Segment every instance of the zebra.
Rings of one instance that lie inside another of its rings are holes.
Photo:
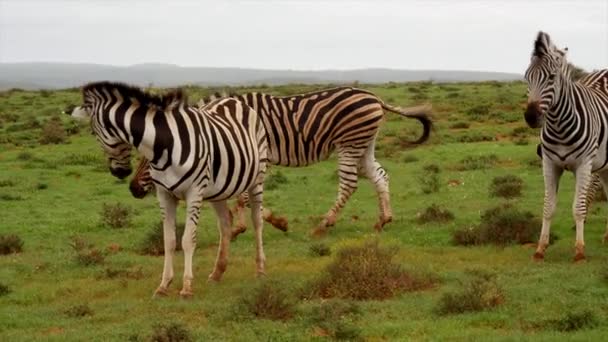
[[[608,94],[598,86],[590,86],[584,83],[570,80],[571,69],[567,61],[566,52],[555,47],[548,34],[540,31],[535,41],[530,64],[525,73],[525,78],[528,84],[528,100],[524,118],[530,127],[537,128],[542,126],[540,135],[542,147],[542,157],[545,191],[542,228],[537,248],[534,255],[535,260],[542,260],[549,242],[550,225],[556,209],[556,198],[559,181],[564,170],[572,170],[576,177],[576,187],[573,205],[573,214],[576,225],[575,261],[585,260],[584,247],[584,222],[587,211],[586,200],[592,174],[596,172],[605,190],[608,184],[608,157],[607,153],[608,133]],[[602,79],[608,70],[602,70],[594,77]],[[608,239],[608,228],[603,240]]]
[[[365,90],[344,86],[297,95],[279,97],[263,93],[230,94],[229,97],[239,100],[253,108],[261,117],[266,128],[269,147],[269,164],[290,167],[304,167],[327,159],[336,149],[339,161],[339,187],[336,201],[313,232],[317,236],[325,234],[329,228],[335,224],[337,216],[357,187],[358,176],[365,176],[374,184],[379,203],[379,217],[373,228],[380,232],[384,225],[392,221],[392,212],[389,200],[388,174],[375,158],[374,151],[376,136],[385,111],[396,113],[402,116],[419,120],[423,126],[423,133],[412,145],[421,144],[429,138],[432,122],[429,116],[431,105],[424,105],[406,108],[395,107],[387,104],[371,92]],[[210,100],[214,100],[226,95],[215,94],[209,99],[204,99],[199,102],[199,106],[203,106]]]
[[[139,199],[144,198],[148,193],[152,191],[154,187],[154,183],[150,175],[149,169],[150,165],[149,161],[142,157],[129,186],[132,196]],[[238,196],[234,208],[230,210],[232,220],[234,212],[239,219],[231,233],[231,240],[235,240],[238,235],[246,230],[246,224],[243,216],[244,208],[249,205],[249,195],[245,192]],[[288,223],[286,218],[280,216],[276,216],[269,210],[263,207],[262,214],[263,220],[269,223],[274,227],[284,232],[288,231]]]
[[[175,232],[176,209],[179,200],[185,200],[187,206],[186,225],[182,243],[184,254],[183,286],[179,296],[187,298],[193,296],[192,287],[193,279],[192,260],[196,242],[196,229],[203,200],[210,201],[217,215],[220,240],[215,266],[208,279],[219,281],[227,266],[230,231],[230,219],[226,200],[247,191],[250,197],[252,219],[255,228],[256,244],[256,265],[259,276],[265,272],[265,258],[262,240],[261,204],[263,195],[263,182],[267,160],[267,142],[264,126],[253,109],[233,99],[223,99],[215,101],[201,109],[187,105],[187,98],[179,88],[162,96],[155,96],[129,85],[104,81],[91,83],[82,87],[83,104],[71,111],[73,116],[85,115],[91,118],[91,126],[96,137],[109,160],[111,174],[121,179],[129,175],[132,171],[130,163],[132,146],[150,162],[150,175],[156,186],[157,194],[163,218],[164,242],[164,266],[161,282],[155,293],[155,297],[168,295],[168,287],[173,278],[173,257],[176,239]]]

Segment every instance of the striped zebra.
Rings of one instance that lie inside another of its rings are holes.
[[[82,88],[83,104],[72,111],[72,115],[76,116],[84,114],[90,117],[93,130],[109,161],[111,174],[122,179],[131,173],[131,150],[134,146],[150,163],[150,176],[156,185],[158,199],[163,216],[164,244],[165,250],[163,276],[155,295],[167,295],[168,287],[173,278],[173,257],[176,240],[175,232],[176,210],[179,199],[185,200],[187,205],[187,218],[182,244],[184,255],[183,287],[179,294],[183,297],[192,297],[192,260],[196,242],[196,229],[203,199],[210,201],[217,214],[220,233],[220,242],[214,269],[208,278],[219,281],[227,266],[228,250],[230,234],[230,219],[226,200],[247,191],[251,200],[252,215],[256,236],[256,262],[258,275],[264,273],[265,256],[263,251],[261,209],[263,182],[267,160],[267,143],[264,127],[254,110],[233,99],[224,99],[213,102],[201,109],[188,105],[185,95],[178,89],[161,97],[149,94],[137,88],[118,83],[98,82],[86,85]]]
[[[559,180],[564,170],[574,171],[576,178],[576,186],[573,204],[573,214],[576,225],[575,261],[584,260],[584,222],[587,212],[586,199],[593,172],[597,173],[605,189],[608,182],[608,94],[598,86],[590,86],[582,82],[575,82],[570,79],[571,69],[566,58],[566,52],[555,47],[546,33],[539,32],[534,44],[531,62],[525,73],[525,77],[528,84],[528,103],[524,117],[529,126],[534,128],[541,127],[542,160],[545,185],[545,193],[542,228],[538,245],[533,258],[542,260],[549,242],[550,225],[555,212]],[[608,70],[604,70],[594,77],[605,74]],[[608,238],[608,229],[604,238]]]
[[[385,103],[371,92],[351,87],[339,87],[299,95],[279,97],[262,93],[234,94],[229,96],[251,106],[261,117],[266,128],[269,145],[269,163],[289,167],[304,167],[327,159],[333,151],[337,151],[339,162],[339,186],[337,199],[320,224],[312,233],[322,235],[334,224],[340,211],[357,188],[358,176],[365,176],[373,183],[379,200],[379,217],[374,227],[378,231],[382,230],[383,226],[392,221],[392,212],[389,199],[389,189],[388,174],[374,157],[375,139],[386,110],[402,116],[419,120],[423,126],[423,134],[411,144],[420,144],[426,141],[430,134],[432,123],[428,116],[430,109],[429,105],[406,108],[395,107]],[[216,94],[210,98],[214,100],[222,95]],[[208,100],[202,100],[199,105],[204,106]]]
[[[154,189],[154,183],[149,172],[150,162],[144,158],[142,158],[130,183],[129,188],[134,198],[142,199]],[[244,208],[249,206],[249,197],[246,192],[238,196],[234,209],[230,209],[231,220],[235,212],[239,220],[233,226],[235,227],[231,234],[231,239],[234,240],[238,235],[246,230],[246,224],[244,216]],[[276,228],[284,232],[288,231],[288,223],[286,218],[274,215],[270,210],[263,208],[262,215],[263,220],[267,222]]]

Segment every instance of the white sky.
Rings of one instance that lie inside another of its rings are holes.
[[[569,60],[588,70],[608,67],[608,0],[553,1],[549,0],[421,1],[362,0],[358,1],[284,0],[245,1],[131,0],[118,1],[80,0],[0,0],[0,62],[47,61],[127,65],[152,62],[177,64],[182,66],[245,67],[272,69],[344,69],[373,67],[411,69],[449,69],[499,71],[523,73],[528,64],[534,38],[539,29],[548,32],[560,47],[569,47]]]

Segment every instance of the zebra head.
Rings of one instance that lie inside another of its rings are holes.
[[[537,128],[541,126],[544,120],[544,116],[558,98],[561,87],[561,82],[568,77],[568,64],[565,56],[565,52],[556,48],[551,41],[549,35],[540,31],[535,42],[530,64],[527,69],[524,76],[528,84],[528,95],[527,108],[525,112],[524,117],[528,125],[533,128]]]
[[[143,198],[150,192],[154,189],[154,184],[150,172],[150,164],[148,160],[144,158],[142,158],[138,166],[134,176],[130,183],[129,189],[134,197],[139,199]]]
[[[105,153],[109,162],[109,168],[112,175],[120,179],[127,177],[132,171],[130,160],[131,160],[131,146],[126,135],[120,133],[111,117],[112,106],[123,101],[122,97],[118,91],[113,91],[111,84],[107,82],[99,82],[90,84],[82,88],[83,102],[82,106],[76,106],[72,111],[71,116],[83,118],[87,117],[90,118],[91,126],[92,130]]]

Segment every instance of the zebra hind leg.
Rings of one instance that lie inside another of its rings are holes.
[[[587,212],[587,195],[591,180],[591,162],[581,164],[575,171],[576,179],[576,186],[572,209],[576,225],[576,242],[575,246],[576,252],[574,259],[575,262],[577,262],[585,260],[584,245],[584,225]]]
[[[196,247],[196,233],[200,211],[200,207],[202,203],[202,197],[193,199],[187,199],[187,216],[185,228],[182,238],[182,248],[184,252],[184,264],[183,285],[179,295],[183,298],[189,298],[193,296],[192,283],[194,278],[193,273],[193,257]]]
[[[597,173],[597,177],[600,181],[604,191],[606,195],[607,198],[608,196],[608,170]],[[608,244],[608,224],[607,222],[605,233],[602,241],[604,244]]]
[[[379,205],[379,215],[378,220],[374,227],[375,231],[381,231],[385,224],[392,222],[392,210],[390,205],[389,184],[389,178],[387,173],[380,164],[375,160],[374,153],[374,142],[368,146],[365,154],[362,158],[359,170],[359,174],[363,175],[369,179],[373,183],[378,197]]]
[[[256,245],[256,274],[259,276],[265,275],[265,255],[263,247],[263,225],[262,214],[263,186],[262,182],[252,187],[249,191],[249,195],[251,211],[251,218],[254,226]]]
[[[238,236],[239,235],[245,232],[247,228],[245,216],[245,207],[248,201],[246,194],[238,195],[237,201],[236,199],[236,204],[231,212],[236,218],[236,222],[233,227],[234,227],[231,232],[231,241],[235,241]]]
[[[157,195],[163,218],[163,231],[164,253],[164,263],[163,272],[160,284],[154,293],[154,297],[168,295],[168,288],[174,276],[173,265],[173,259],[176,243],[176,232],[175,228],[176,222],[176,210],[178,201],[169,193],[162,189],[158,191],[158,195]]]
[[[364,151],[360,149],[340,149],[338,154],[339,156],[339,168],[338,172],[339,180],[339,186],[338,195],[333,207],[329,210],[320,224],[313,230],[312,235],[319,237],[325,235],[328,229],[335,224],[339,213],[353,193],[357,190],[358,173],[357,172],[359,161]]]
[[[220,281],[227,267],[228,261],[228,257],[231,234],[231,230],[229,209],[226,201],[219,201],[217,202],[211,202],[218,219],[218,226],[220,234],[220,242],[218,247],[218,251],[213,271],[208,277],[209,281]]]

